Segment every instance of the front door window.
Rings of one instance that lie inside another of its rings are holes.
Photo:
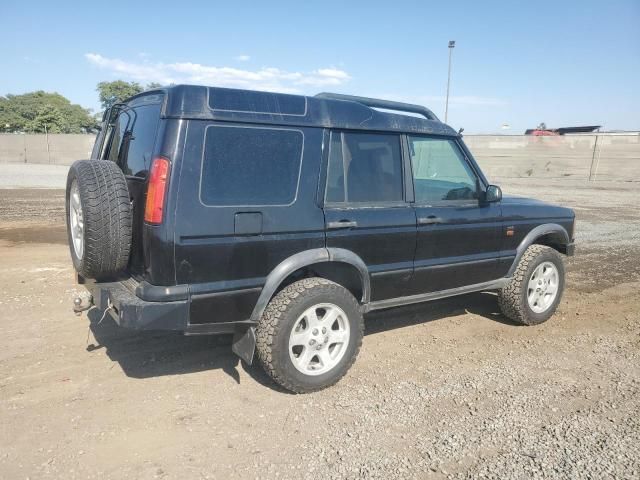
[[[454,140],[431,137],[425,137],[409,136],[409,147],[411,155],[415,189],[415,199],[418,204],[443,205],[478,200],[476,177]]]

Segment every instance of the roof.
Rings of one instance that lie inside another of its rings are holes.
[[[178,85],[142,93],[131,98],[126,102],[131,105],[143,100],[144,96],[162,93],[166,94],[163,110],[163,118],[181,118],[284,125],[398,132],[435,134],[450,136],[458,136],[453,129],[440,121],[430,110],[422,106],[382,100],[325,93],[313,97],[278,93],[189,85]],[[425,118],[404,114],[378,110],[379,108],[420,115]]]

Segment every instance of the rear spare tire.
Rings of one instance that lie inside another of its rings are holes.
[[[116,163],[106,160],[81,160],[74,163],[69,170],[66,189],[66,212],[68,239],[73,265],[77,272],[86,278],[106,279],[115,277],[126,269],[130,255],[132,236],[132,211],[126,179]]]

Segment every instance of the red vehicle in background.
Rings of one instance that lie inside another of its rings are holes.
[[[588,126],[568,127],[564,127],[553,129],[548,129],[545,123],[542,123],[534,129],[528,129],[525,131],[525,135],[540,136],[554,136],[563,135],[568,133],[572,134],[577,133],[590,133],[597,130],[602,126]]]

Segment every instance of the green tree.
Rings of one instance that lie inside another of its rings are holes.
[[[121,102],[132,96],[142,92],[142,91],[161,87],[161,84],[154,82],[149,83],[145,88],[137,82],[128,82],[121,80],[116,80],[109,82],[105,81],[98,83],[96,91],[99,93],[99,99],[104,109],[108,109],[116,103]]]
[[[70,128],[69,123],[60,109],[54,105],[50,104],[46,104],[37,108],[35,117],[25,124],[25,130],[29,132],[41,132],[45,131],[51,133],[62,133],[69,132]]]
[[[8,94],[4,97],[0,96],[0,131],[10,132],[21,131],[40,133],[44,132],[46,127],[47,131],[54,133],[82,133],[94,128],[97,124],[90,111],[70,102],[67,98],[57,93],[50,93],[42,91],[37,91],[19,95]]]
[[[138,82],[128,82],[121,80],[115,80],[117,81],[107,82],[104,81],[97,84],[97,90],[99,94],[99,99],[104,109],[108,109],[116,103],[121,102],[126,99],[143,91],[143,87]]]

